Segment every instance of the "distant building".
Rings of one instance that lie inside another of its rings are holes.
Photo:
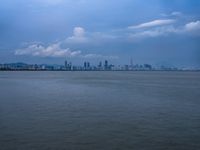
[[[125,65],[125,71],[129,71],[129,66],[127,65]]]
[[[85,70],[87,66],[87,62],[84,62],[84,68]]]
[[[72,63],[71,62],[67,65],[70,67],[68,67],[71,72],[72,68]]]
[[[72,69],[72,63],[70,61],[68,64],[67,59],[64,64],[65,68],[65,70],[71,71]]]
[[[45,70],[46,68],[45,64],[44,66],[43,64],[41,67],[42,70]]]
[[[97,67],[97,70],[103,70],[102,62],[100,61]]]
[[[153,67],[149,64],[143,64],[145,65],[137,64],[133,65],[132,58],[130,61],[130,64],[122,65],[112,65],[110,62],[110,65],[106,59],[102,64],[101,60],[98,65],[94,66],[90,64],[90,62],[85,61],[83,65],[79,66],[74,65],[73,67],[72,64],[73,63],[67,61],[67,59],[64,63],[64,65],[56,65],[38,64],[34,64],[16,63],[0,64],[0,70],[14,70],[12,71],[19,70],[23,70],[38,71],[42,70],[55,71],[137,71],[144,70],[148,71],[155,70],[168,70],[172,71],[179,70],[196,70],[200,71],[199,68],[182,68],[182,69],[174,67],[170,67],[162,66],[157,68]]]
[[[87,63],[87,67],[89,70],[90,66],[90,63],[88,61]]]
[[[84,62],[84,70],[90,70],[90,62]]]
[[[68,67],[68,63],[66,59],[64,64],[65,68],[67,68]]]
[[[99,64],[99,67],[102,67],[102,62],[100,60]]]
[[[104,65],[104,70],[108,70],[108,61],[106,59]]]
[[[131,57],[130,62],[129,70],[133,70],[134,69],[133,60]]]
[[[147,70],[152,70],[152,66],[148,64],[144,64],[144,69]]]

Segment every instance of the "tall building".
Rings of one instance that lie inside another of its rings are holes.
[[[105,60],[104,67],[105,70],[108,70],[108,62],[109,61]]]
[[[89,70],[90,66],[90,63],[88,61],[87,63],[87,67]]]
[[[133,67],[133,60],[131,56],[130,62],[130,66]]]
[[[65,66],[65,70],[69,70],[67,71],[72,70],[72,63],[70,62],[68,63],[66,59],[64,65]]]
[[[72,70],[72,63],[71,62],[67,65],[69,66],[69,70]]]
[[[102,70],[103,69],[102,64],[102,62],[100,61],[98,66],[98,70]]]
[[[102,66],[102,62],[100,60],[98,67],[101,68]]]
[[[84,69],[88,68],[87,67],[87,62],[84,62]]]
[[[65,68],[67,68],[68,67],[68,63],[66,59],[64,64]]]
[[[88,68],[88,62],[84,62],[84,70],[87,70]]]
[[[90,62],[84,62],[84,70],[89,70],[90,68]]]
[[[130,65],[129,69],[132,70],[134,69],[133,60],[131,56],[130,61]]]

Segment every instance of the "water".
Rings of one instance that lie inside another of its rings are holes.
[[[168,150],[200,150],[200,72],[0,72],[0,149],[3,150]]]

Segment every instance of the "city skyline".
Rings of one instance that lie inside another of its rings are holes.
[[[132,58],[130,60],[130,64],[126,64],[122,65],[119,64],[115,65],[111,63],[107,60],[101,61],[97,64],[92,64],[91,62],[87,61],[82,62],[82,64],[75,65],[73,62],[65,60],[63,64],[62,65],[56,64],[30,64],[21,62],[15,63],[8,63],[0,64],[0,71],[200,71],[200,68],[188,68],[186,67],[180,68],[173,66],[167,66],[163,65],[159,66],[154,66],[150,64],[134,64]]]
[[[134,64],[150,64],[156,66],[164,65],[169,66],[195,68],[200,68],[200,2],[187,0],[150,0],[147,2],[143,0],[118,0],[120,1],[109,0],[111,1],[99,0],[94,1],[90,0],[45,0],[41,1],[37,0],[18,0],[14,1],[8,0],[1,0],[0,5],[0,64],[6,63],[23,62],[32,64],[36,63],[41,64],[45,63],[50,64],[62,64],[66,57],[75,64],[81,64],[81,62],[86,61],[96,64],[101,60],[108,60],[114,64],[128,64],[131,56]]]

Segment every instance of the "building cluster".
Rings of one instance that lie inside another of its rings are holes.
[[[65,64],[64,68],[61,68],[65,70],[76,71],[108,71],[117,70],[114,68],[115,66],[111,64],[110,65],[106,59],[104,63],[100,62],[99,63],[98,65],[91,65],[91,63],[87,61],[84,62],[82,66],[76,66],[71,64],[73,63],[69,62],[69,64],[66,60],[65,63]]]
[[[18,70],[37,71],[133,71],[146,70],[144,71],[153,70],[179,70],[175,68],[161,68],[157,69],[153,68],[150,64],[137,65],[139,64],[134,65],[131,60],[131,62],[130,65],[116,65],[110,64],[106,59],[103,63],[102,61],[97,65],[91,65],[91,63],[87,61],[84,62],[83,65],[72,65],[72,63],[67,61],[64,62],[64,65],[58,65],[36,64],[15,63],[4,64],[0,64],[0,70],[9,70],[13,71]]]

